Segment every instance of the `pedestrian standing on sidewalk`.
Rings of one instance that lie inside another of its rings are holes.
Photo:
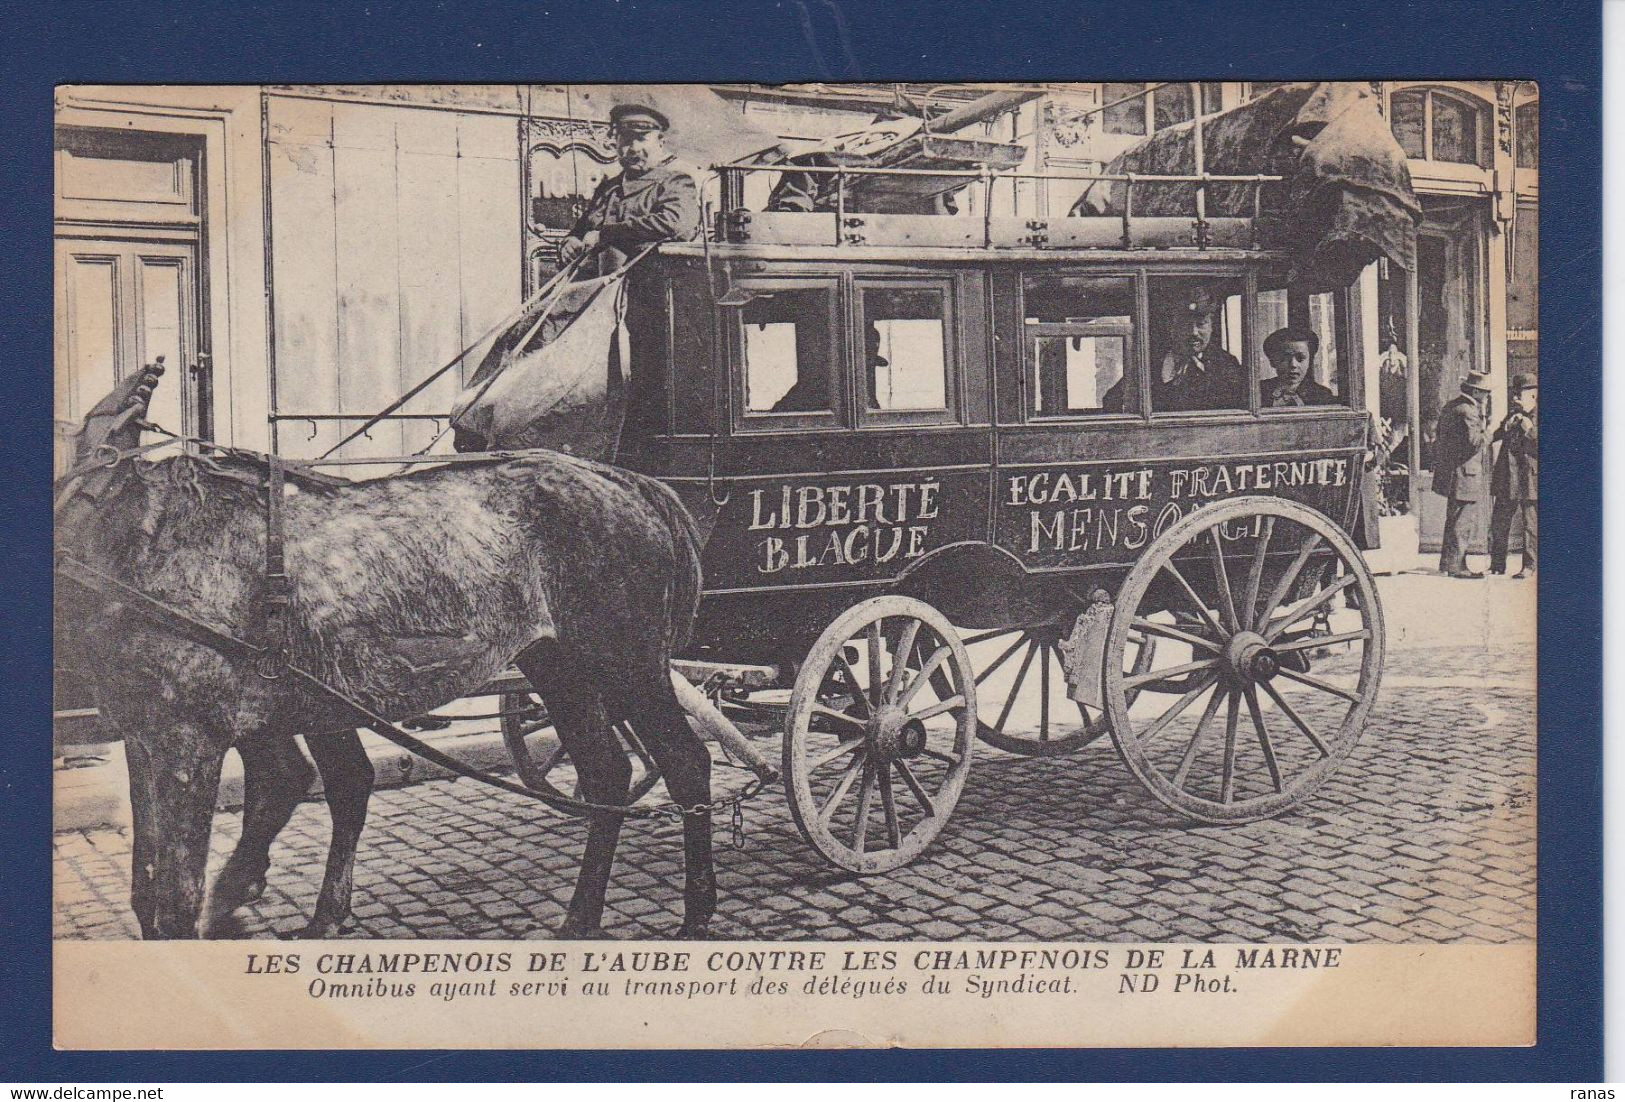
[[[1487,373],[1473,370],[1462,383],[1462,393],[1444,406],[1439,412],[1434,453],[1434,490],[1447,500],[1440,565],[1441,573],[1458,578],[1483,578],[1483,573],[1468,570],[1466,559],[1471,506],[1484,499],[1488,490],[1484,454],[1488,436],[1489,394]]]
[[[1514,376],[1512,386],[1513,408],[1492,437],[1500,446],[1491,474],[1491,491],[1493,502],[1490,537],[1491,574],[1506,573],[1509,541],[1514,517],[1521,514],[1524,528],[1523,564],[1514,578],[1523,578],[1535,572],[1537,548],[1538,452],[1537,382],[1533,374],[1521,373]]]

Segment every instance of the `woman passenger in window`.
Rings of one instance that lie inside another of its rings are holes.
[[[1263,406],[1267,408],[1285,408],[1337,404],[1337,397],[1331,390],[1317,382],[1313,377],[1318,358],[1320,343],[1318,335],[1311,329],[1301,326],[1290,326],[1273,331],[1265,340],[1263,348],[1275,373],[1274,377],[1263,381],[1262,394]]]

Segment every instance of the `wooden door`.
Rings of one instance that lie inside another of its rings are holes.
[[[66,463],[65,436],[75,430],[85,413],[123,377],[162,356],[168,371],[154,396],[149,417],[164,428],[185,435],[207,435],[205,380],[199,364],[197,269],[196,246],[189,242],[147,242],[106,238],[59,237],[56,243],[56,314],[55,417],[58,427],[57,472]]]
[[[211,436],[205,328],[202,307],[206,282],[202,253],[201,142],[192,136],[60,126],[55,134],[55,384],[56,462],[59,473],[71,457],[67,441],[86,412],[123,376],[162,356],[169,371],[155,395],[151,417],[172,432]]]

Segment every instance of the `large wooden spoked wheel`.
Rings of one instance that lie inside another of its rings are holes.
[[[981,741],[1007,753],[1035,757],[1064,755],[1083,748],[1109,732],[1105,711],[1089,708],[1071,698],[1061,641],[1071,631],[1072,617],[1063,622],[973,633],[963,639],[975,671],[979,705],[977,733]],[[1133,637],[1139,650],[1137,671],[1149,668],[1157,646],[1154,638],[1140,646],[1143,636]]]
[[[578,798],[574,792],[564,792],[552,779],[556,771],[569,766],[569,757],[562,745],[555,741],[544,749],[532,746],[535,736],[552,728],[544,706],[538,697],[530,693],[505,693],[500,696],[501,733],[519,779],[528,787],[566,800]],[[633,776],[627,803],[634,803],[653,789],[660,779],[658,768],[631,728],[624,724],[614,724],[613,730],[632,754]]]
[[[975,684],[966,650],[946,618],[925,602],[901,596],[882,596],[857,604],[831,623],[813,646],[798,675],[786,714],[783,767],[792,815],[804,838],[832,864],[856,873],[876,873],[898,868],[916,857],[944,827],[958,800],[968,774],[976,726]]]
[[[1384,627],[1377,590],[1361,555],[1344,533],[1320,512],[1286,499],[1246,497],[1209,505],[1174,525],[1151,543],[1118,592],[1104,657],[1103,688],[1112,735],[1124,762],[1157,800],[1195,819],[1215,823],[1244,822],[1275,815],[1308,797],[1349,757],[1373,705],[1383,669]],[[1135,668],[1133,634],[1159,639],[1158,660],[1151,669]]]

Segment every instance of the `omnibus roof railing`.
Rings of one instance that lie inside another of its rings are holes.
[[[1286,177],[1275,174],[1219,174],[1206,172],[1163,174],[1086,172],[1028,172],[1001,170],[983,161],[971,169],[799,165],[786,162],[766,163],[734,162],[711,167],[722,181],[720,231],[739,226],[752,212],[744,205],[743,176],[748,173],[792,173],[835,178],[835,207],[811,212],[767,212],[833,215],[836,244],[850,242],[842,231],[848,219],[848,179],[854,177],[953,178],[967,181],[962,187],[980,186],[983,194],[983,247],[993,247],[993,187],[1002,180],[1125,184],[1121,214],[1082,217],[1116,218],[1121,224],[1121,245],[1130,247],[1136,218],[1134,201],[1136,186],[1193,184],[1193,243],[1199,248],[1207,247],[1211,231],[1206,209],[1207,187],[1214,185],[1251,185],[1254,244],[1256,240],[1256,224],[1262,213],[1262,191],[1264,184],[1284,182]],[[1034,218],[1027,221],[1034,230],[1048,226],[1049,218]]]

